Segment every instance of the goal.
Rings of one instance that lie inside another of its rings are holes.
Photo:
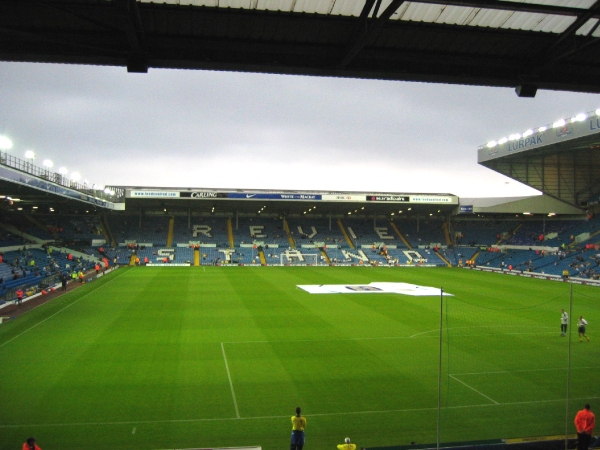
[[[284,252],[280,254],[280,264],[285,265],[306,266],[308,265],[315,266],[319,265],[319,254],[308,254],[297,252],[290,253],[288,252]]]

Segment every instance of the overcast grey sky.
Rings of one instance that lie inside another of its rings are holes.
[[[518,98],[513,89],[383,81],[217,72],[150,69],[148,74],[128,74],[124,68],[1,62],[0,67],[0,133],[13,141],[11,153],[23,159],[25,150],[34,150],[37,164],[48,158],[72,172],[76,171],[91,184],[141,186],[423,193],[450,193],[465,197],[504,197],[536,194],[533,190],[477,164],[477,148],[485,142],[600,108],[599,95],[540,91],[534,99]]]

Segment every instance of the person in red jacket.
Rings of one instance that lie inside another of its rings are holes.
[[[16,304],[18,305],[22,304],[24,293],[22,289],[20,287],[16,292]]]
[[[26,440],[22,447],[22,450],[41,450],[41,449],[36,443],[36,439],[32,437],[31,437]]]
[[[578,411],[574,420],[577,432],[577,450],[588,450],[595,425],[595,415],[590,410],[590,404],[585,404],[583,410]]]

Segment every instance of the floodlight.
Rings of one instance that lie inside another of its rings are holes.
[[[35,152],[31,150],[27,150],[26,152],[25,150],[25,158],[30,159],[34,159],[36,157]]]
[[[47,159],[43,161],[43,165],[49,169],[49,168],[53,167],[53,162],[51,160]]]
[[[489,142],[488,142],[487,146],[488,148],[492,148],[496,146],[497,144],[497,142],[495,141],[491,141]]]
[[[566,121],[563,119],[561,119],[559,120],[553,124],[553,128],[555,128],[562,127],[566,125]]]
[[[597,116],[600,116],[600,109],[596,109],[595,113],[596,113]]]
[[[533,134],[533,130],[531,129],[526,130],[523,134],[523,137],[525,137],[529,136]]]
[[[107,186],[106,188],[105,186],[104,193],[109,194],[110,190]]]
[[[547,127],[545,126],[541,126],[543,127],[538,128],[538,132],[540,132],[541,133],[546,131],[547,129]]]
[[[502,145],[503,144],[507,142],[508,140],[508,138],[506,137],[501,138],[498,142],[498,144]]]
[[[577,115],[572,119],[573,122],[578,121],[576,122],[581,122],[586,120],[588,116],[584,113],[581,113]]]
[[[521,138],[521,135],[517,133],[518,134],[513,134],[509,136],[509,140],[517,140]]]
[[[68,172],[68,170],[64,167],[60,167],[58,171],[61,175],[66,175]]]
[[[114,190],[110,190],[110,195],[112,195],[110,196],[115,195],[115,191]],[[214,212],[214,208],[213,206],[213,210]]]
[[[13,145],[12,141],[8,138],[0,135],[0,150],[8,151]]]

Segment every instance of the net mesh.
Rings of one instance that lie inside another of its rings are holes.
[[[577,331],[577,318],[584,313],[593,318],[598,315],[600,293],[577,292],[576,287],[572,291],[539,302],[540,295],[533,296],[530,303],[525,296],[496,303],[473,297],[468,301],[454,297],[445,297],[442,309],[442,346],[440,380],[440,437],[443,442],[473,438],[493,439],[519,437],[563,435],[574,432],[572,417],[586,403],[598,398],[598,383],[591,382],[590,375],[599,367],[594,356],[598,354],[588,343],[585,337],[581,343]],[[561,312],[563,308],[569,316],[568,330],[563,337],[561,331]],[[461,430],[460,437],[454,434],[455,429]]]

